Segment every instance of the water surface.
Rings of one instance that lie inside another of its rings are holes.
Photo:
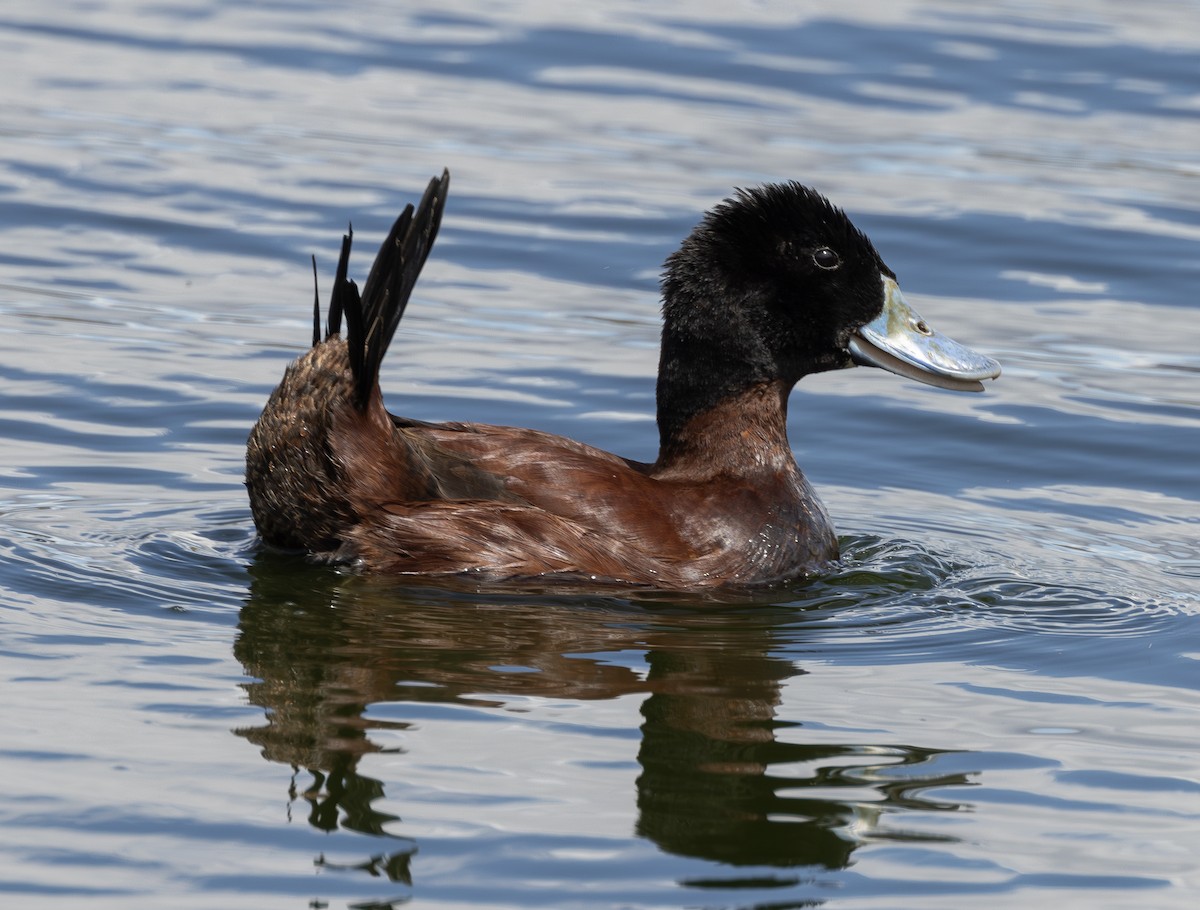
[[[0,313],[7,328],[0,365],[0,673],[4,683],[0,890],[15,907],[488,907],[1191,908],[1200,890],[1200,537],[1196,456],[1200,411],[1196,288],[1200,282],[1200,7],[1178,2],[859,2],[819,5],[465,3],[162,3],[51,4],[0,13],[4,92],[0,153]],[[867,369],[809,378],[791,399],[791,442],[843,534],[844,563],[811,581],[719,603],[619,592],[477,590],[353,577],[259,550],[241,484],[244,437],[285,364],[307,344],[313,253],[327,288],[341,231],[353,220],[361,269],[397,211],[444,165],[455,174],[445,225],[384,374],[392,409],[423,419],[482,419],[559,431],[634,458],[653,458],[658,266],[703,211],[736,186],[792,177],[818,186],[868,231],[915,305],[944,331],[1001,359],[1006,373],[981,396],[948,394]]]

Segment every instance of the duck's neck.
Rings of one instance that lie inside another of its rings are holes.
[[[679,423],[663,419],[660,394],[660,450],[653,474],[664,479],[677,475],[693,480],[703,480],[718,476],[750,477],[795,470],[795,463],[786,430],[787,403],[792,384],[781,380],[767,380],[752,385],[739,392],[731,393]]]

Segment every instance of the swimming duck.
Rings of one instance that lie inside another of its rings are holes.
[[[633,461],[577,441],[537,430],[472,423],[432,423],[395,416],[386,411],[378,382],[379,368],[440,227],[450,174],[430,180],[420,204],[404,209],[380,249],[361,292],[347,276],[352,234],[344,235],[323,333],[315,301],[313,346],[285,370],[248,439],[246,479],[254,520],[264,543],[373,573],[609,583],[687,590],[772,583],[810,573],[840,555],[832,523],[794,459],[785,431],[789,392],[807,374],[869,364],[946,389],[979,391],[1000,365],[934,331],[907,305],[895,278],[867,237],[821,194],[794,181],[741,190],[709,211],[665,263],[657,408],[660,450],[653,464]]]

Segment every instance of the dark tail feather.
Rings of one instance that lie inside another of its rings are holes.
[[[418,277],[438,233],[449,184],[449,173],[445,170],[441,177],[432,179],[416,209],[409,204],[397,219],[379,251],[360,297],[357,285],[347,277],[353,229],[344,236],[330,299],[325,338],[339,333],[343,316],[346,323],[349,358],[354,380],[354,401],[360,408],[365,407],[376,381],[383,358],[398,326]],[[319,314],[314,316],[314,344],[319,334]]]
[[[361,352],[361,364],[355,371],[356,397],[360,405],[365,405],[377,378],[380,366],[404,312],[414,286],[439,230],[449,185],[449,172],[445,169],[440,178],[432,178],[414,214],[411,204],[400,215],[378,253],[364,287],[362,296],[363,332],[354,333],[347,316],[349,344],[352,352]]]
[[[351,225],[344,236],[330,299],[329,311],[324,336],[326,340],[340,332],[343,313],[354,309],[356,316],[361,309],[357,286],[352,280],[348,280],[347,275],[353,233]],[[320,342],[319,311],[319,304],[315,302],[314,323],[314,346]],[[316,280],[316,269],[314,256],[314,284]]]
[[[315,348],[321,341],[320,310],[320,298],[316,259],[315,254],[312,257],[312,265],[314,281],[313,327],[313,339],[312,344]]]

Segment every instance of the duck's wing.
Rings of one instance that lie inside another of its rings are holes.
[[[470,455],[458,452],[440,443],[431,431],[437,425],[426,425],[428,429],[411,423],[407,426],[397,426],[397,436],[409,458],[408,473],[413,476],[424,478],[425,494],[406,498],[414,499],[447,501],[468,500],[528,504],[527,500],[508,489],[504,476],[482,466],[473,460]]]
[[[367,570],[392,574],[439,575],[468,574],[487,579],[548,577],[654,585],[677,550],[680,563],[693,554],[661,520],[662,512],[644,495],[649,479],[623,459],[566,438],[529,429],[466,423],[440,424],[390,417],[391,442],[384,447],[364,446],[381,435],[354,429],[335,435],[335,457],[349,478],[358,520],[344,535],[344,545],[329,558],[358,563]],[[351,419],[370,420],[374,410]]]

